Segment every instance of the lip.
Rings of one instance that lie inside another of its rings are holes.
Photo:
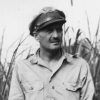
[[[59,41],[54,41],[56,42],[50,42],[54,44],[59,44],[61,42]]]
[[[52,43],[59,43],[61,41],[49,41]]]

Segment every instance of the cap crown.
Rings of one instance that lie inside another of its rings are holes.
[[[61,11],[53,8],[51,7],[46,7],[42,9],[38,15],[37,17],[36,15],[36,17],[32,22],[30,25],[30,33],[32,36],[33,32],[36,32],[49,25],[55,23],[60,23],[64,24],[66,22],[65,18],[65,14]]]

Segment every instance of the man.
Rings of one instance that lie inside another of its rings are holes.
[[[92,100],[92,99],[94,92],[94,87],[89,68],[88,64],[81,58],[72,56],[64,52],[62,46],[63,24],[66,22],[65,15],[62,11],[48,7],[47,7],[43,9],[42,10],[31,23],[30,26],[30,35],[34,36],[40,44],[40,47],[35,54],[29,57],[28,59],[18,62],[14,68],[13,74],[12,76],[11,87],[9,96],[9,100]]]

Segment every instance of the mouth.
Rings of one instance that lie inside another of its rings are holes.
[[[50,42],[51,44],[56,45],[60,45],[61,43],[61,39],[57,38],[53,39],[51,39]]]
[[[56,45],[60,44],[60,41],[52,41],[51,43],[55,44]]]

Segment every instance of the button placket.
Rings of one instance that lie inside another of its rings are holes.
[[[56,74],[61,68],[64,60],[64,55],[60,60],[56,66],[56,67],[53,71],[49,81],[50,83]]]
[[[55,97],[54,98],[51,91],[55,88],[53,84],[48,82],[49,83],[45,83],[44,85],[44,89],[43,93],[44,91],[43,95],[44,93],[44,97],[45,99],[43,100],[56,100]]]

